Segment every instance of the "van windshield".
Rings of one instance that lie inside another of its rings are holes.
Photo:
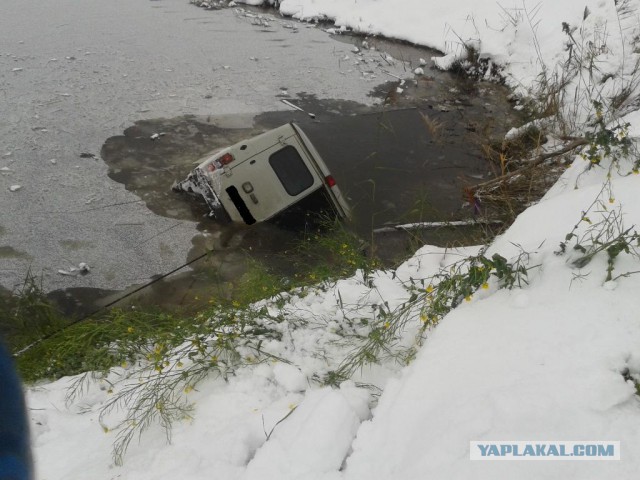
[[[296,149],[292,146],[287,146],[269,156],[269,162],[274,171],[289,195],[295,196],[312,186],[314,182],[314,178]]]

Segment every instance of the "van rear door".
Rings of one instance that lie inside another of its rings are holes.
[[[318,174],[296,134],[290,126],[288,134],[278,137],[278,143],[269,146],[257,154],[237,164],[231,164],[229,174],[223,183],[224,193],[233,204],[246,224],[250,224],[267,220],[323,186],[323,179]]]

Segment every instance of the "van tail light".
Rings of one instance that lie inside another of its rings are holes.
[[[329,188],[331,188],[335,186],[336,184],[336,182],[334,178],[330,175],[329,175],[325,177],[325,181]]]
[[[225,154],[221,156],[218,160],[222,166],[227,165],[233,161],[234,159],[233,155],[229,153],[225,153]]]

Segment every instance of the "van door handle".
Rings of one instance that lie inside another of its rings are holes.
[[[253,185],[249,182],[246,182],[242,184],[242,188],[245,193],[248,194],[254,204],[258,204],[259,202],[255,193],[253,193],[254,189]]]

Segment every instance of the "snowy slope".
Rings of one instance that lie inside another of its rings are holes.
[[[66,378],[30,389],[28,399],[32,414],[32,432],[39,478],[64,479],[85,479],[87,470],[92,472],[92,478],[108,478],[117,474],[121,479],[208,478],[234,478],[302,478],[306,475],[336,474],[348,454],[361,422],[371,416],[372,393],[348,381],[338,389],[322,388],[311,378],[315,375],[322,376],[335,369],[350,349],[344,346],[344,337],[337,334],[345,325],[345,317],[372,317],[371,305],[387,302],[391,310],[408,299],[410,294],[400,283],[411,278],[425,278],[452,263],[477,252],[477,247],[448,251],[434,247],[425,247],[395,272],[379,272],[366,280],[359,274],[303,296],[293,296],[281,312],[290,322],[282,327],[283,340],[262,345],[266,351],[292,363],[268,362],[240,370],[226,382],[219,379],[204,382],[187,396],[195,406],[193,420],[177,423],[169,445],[161,428],[156,426],[143,436],[140,444],[132,442],[123,468],[115,467],[111,455],[111,443],[116,440],[117,432],[108,429],[122,418],[118,412],[100,422],[99,415],[102,407],[121,386],[117,384],[125,369],[117,368],[105,379],[94,382],[86,394],[70,403],[66,397],[67,389],[75,378]],[[388,378],[399,371],[400,365],[391,364],[370,368],[355,376],[357,380],[383,387]],[[73,455],[64,452],[79,452]]]
[[[371,422],[361,428],[346,470],[348,478],[633,478],[639,464],[640,430],[636,429],[640,416],[640,403],[633,384],[624,380],[622,371],[640,372],[640,325],[638,318],[640,276],[636,275],[606,284],[604,255],[581,270],[571,268],[565,256],[554,255],[559,243],[600,191],[598,184],[549,199],[523,213],[507,233],[493,244],[492,251],[515,251],[515,244],[532,253],[531,261],[542,266],[530,276],[530,285],[522,290],[500,291],[474,300],[451,313],[429,338],[416,361],[404,373],[402,378],[388,385]],[[548,440],[621,440],[621,462],[469,462],[469,441],[507,439]],[[636,200],[640,178],[636,175],[614,181],[615,202],[623,205],[626,225],[640,224],[640,209]],[[638,269],[638,262],[627,257],[615,264],[618,274]]]
[[[562,181],[568,186],[580,178],[585,186],[557,193],[524,213],[490,249],[512,258],[522,249],[530,253],[530,284],[521,289],[499,290],[493,283],[448,315],[430,334],[417,359],[397,376],[398,365],[370,369],[356,378],[385,388],[376,407],[369,392],[347,381],[338,389],[317,386],[310,378],[334,368],[345,353],[334,332],[343,318],[337,299],[370,313],[369,304],[387,301],[394,307],[408,298],[400,282],[428,276],[476,250],[449,252],[426,246],[396,272],[374,274],[372,288],[358,276],[304,297],[293,297],[285,311],[290,319],[301,316],[309,320],[308,328],[292,332],[289,339],[270,347],[272,353],[288,359],[294,364],[268,363],[241,371],[227,383],[217,380],[205,382],[189,395],[196,406],[193,419],[177,424],[170,445],[158,426],[131,446],[123,467],[113,466],[110,446],[117,432],[104,432],[97,419],[101,407],[108,399],[107,382],[97,382],[87,395],[68,406],[64,399],[69,378],[31,389],[29,397],[39,478],[81,479],[90,471],[92,478],[153,479],[176,478],[349,479],[426,478],[632,478],[640,465],[636,446],[640,444],[640,404],[632,382],[625,381],[622,372],[640,375],[640,325],[637,321],[639,274],[605,283],[606,261],[602,254],[581,270],[571,267],[572,253],[560,257],[553,252],[598,195],[607,170],[598,168],[584,174],[585,161],[578,159]],[[621,462],[470,462],[469,442],[475,440],[606,440],[622,442]],[[602,199],[612,209],[623,208],[625,225],[640,224],[640,209],[635,199],[640,176],[613,177],[612,188]],[[637,260],[623,254],[615,263],[615,275],[640,269]],[[115,381],[120,373],[117,368],[108,380]],[[600,215],[593,211],[591,221],[597,224]]]

